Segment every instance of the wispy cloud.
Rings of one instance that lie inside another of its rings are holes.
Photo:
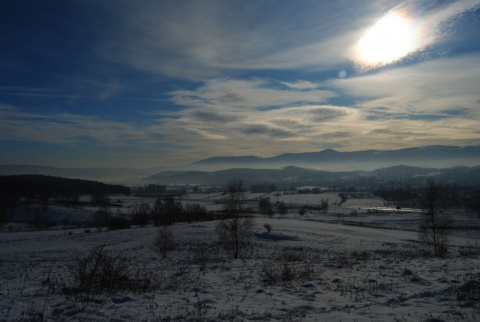
[[[73,147],[117,148],[130,156],[140,149],[150,152],[137,156],[143,160],[156,157],[176,163],[193,161],[207,156],[252,154],[266,156],[287,152],[315,151],[330,147],[344,150],[401,147],[435,144],[478,144],[480,59],[478,55],[479,45],[466,43],[449,51],[453,37],[470,30],[469,37],[478,34],[478,30],[457,22],[480,7],[480,0],[440,1],[318,1],[314,0],[294,1],[263,0],[259,1],[213,0],[153,1],[106,0],[98,2],[74,2],[65,9],[81,23],[81,28],[59,16],[52,25],[42,26],[38,46],[44,55],[12,47],[12,52],[21,54],[13,62],[25,67],[18,76],[9,68],[11,78],[19,82],[0,85],[0,141],[34,142]],[[366,30],[393,8],[407,9],[415,30],[422,39],[402,63],[356,74],[350,51]],[[58,56],[73,57],[73,61],[53,59],[51,41],[58,38],[65,42],[59,43]],[[67,24],[68,32],[57,32],[56,26]]]
[[[365,31],[390,9],[408,11],[412,24],[417,30],[419,39],[413,51],[419,51],[443,39],[443,25],[467,11],[477,8],[480,4],[480,0],[466,0],[440,6],[417,1],[409,1],[407,5],[395,7],[396,3],[387,0],[372,2],[337,1],[333,2],[305,1],[287,4],[276,1],[251,2],[248,6],[236,1],[211,1],[207,2],[187,1],[173,3],[167,2],[147,2],[142,5],[120,0],[113,6],[103,5],[104,10],[113,12],[116,18],[112,23],[113,27],[102,31],[102,43],[98,43],[97,52],[104,58],[129,65],[138,69],[171,77],[199,80],[238,74],[246,71],[300,69],[315,71],[328,70],[349,63],[352,47]]]
[[[27,141],[74,146],[87,142],[100,146],[130,147],[136,145],[141,145],[153,147],[154,136],[162,135],[152,124],[147,126],[130,122],[109,121],[99,117],[78,115],[65,113],[41,113],[27,112],[11,106],[0,105],[0,122],[2,126],[0,130],[0,140]]]
[[[272,80],[258,79],[247,80],[241,79],[214,79],[205,82],[203,85],[193,90],[181,90],[172,92],[172,101],[178,105],[192,107],[215,107],[229,109],[244,109],[255,110],[272,107],[277,108],[294,104],[305,103],[323,103],[336,96],[336,92],[320,88],[320,86],[311,87],[312,82],[301,81],[295,84],[293,83],[285,87],[285,83],[280,83]],[[309,84],[310,89],[305,92],[305,84]],[[298,84],[302,84],[303,88],[299,88]]]
[[[121,92],[124,88],[126,86],[122,82],[118,80],[115,80],[110,82],[103,87],[98,95],[99,99],[104,100],[112,97],[116,95]]]
[[[109,10],[116,13],[115,29],[103,31],[103,42],[98,45],[97,52],[105,58],[114,61],[128,64],[133,67],[150,72],[169,76],[196,80],[233,74],[247,70],[306,68],[313,70],[322,70],[336,64],[347,62],[347,50],[358,35],[357,29],[369,18],[380,12],[381,5],[370,3],[353,3],[349,1],[322,2],[310,1],[283,3],[276,1],[251,2],[247,5],[238,1],[218,1],[200,2],[196,1],[168,2],[148,2],[148,5],[140,5],[125,1],[118,1]]]
[[[312,90],[321,87],[321,84],[316,83],[314,82],[302,80],[298,80],[300,81],[292,82],[279,82],[282,84],[291,89],[300,90]]]
[[[332,80],[330,83],[333,87],[358,100],[358,107],[373,113],[380,108],[390,113],[434,114],[442,112],[446,113],[452,109],[461,109],[467,118],[477,115],[480,94],[478,90],[477,81],[480,77],[480,57],[472,55],[447,59],[440,59],[424,62],[411,66],[387,70],[374,74],[345,79]]]
[[[176,118],[162,120],[162,127],[168,137],[174,137],[183,142],[188,142],[191,154],[201,156],[214,150],[219,154],[258,153],[262,150],[262,155],[266,156],[286,150],[297,151],[304,149],[320,149],[320,144],[316,143],[323,133],[337,133],[339,127],[345,127],[358,121],[359,115],[355,109],[324,104],[337,95],[335,92],[325,89],[323,85],[301,80],[294,83],[277,82],[263,79],[240,80],[236,79],[214,79],[193,90],[172,92],[172,101],[184,107],[176,113]]]

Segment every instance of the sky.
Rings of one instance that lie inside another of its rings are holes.
[[[310,0],[184,0],[180,1],[78,0],[2,0],[0,6],[0,164],[31,164],[65,167],[129,167],[178,166],[210,157],[250,155],[269,157],[288,152],[298,153],[334,149],[338,151],[385,150],[432,145],[479,146],[480,139],[480,0],[441,1],[343,0],[332,1]]]

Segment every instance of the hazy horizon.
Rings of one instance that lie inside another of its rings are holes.
[[[130,170],[145,170],[160,171],[173,170],[186,171],[190,170],[213,171],[236,168],[274,169],[289,166],[293,166],[330,171],[371,170],[398,165],[416,166],[427,168],[446,168],[460,166],[466,166],[470,167],[480,165],[480,155],[471,153],[467,156],[459,156],[455,154],[444,158],[438,158],[439,154],[445,154],[452,149],[460,151],[467,148],[480,150],[480,146],[425,146],[423,147],[412,147],[403,149],[383,150],[360,150],[343,152],[333,149],[327,149],[320,151],[310,151],[295,153],[288,152],[264,157],[253,155],[219,155],[193,161],[187,164],[165,165],[160,164],[155,166],[145,167],[140,166],[132,167],[125,166],[121,167],[108,166],[91,167],[87,166],[71,167],[64,165],[53,166],[48,164],[18,163],[0,164],[0,167],[36,167],[85,170],[91,169]],[[357,154],[363,155],[367,153],[383,155],[383,160],[360,160],[356,159],[350,160],[347,155],[353,156]],[[339,158],[341,162],[324,159],[323,153],[327,153],[331,151]],[[413,151],[418,154],[422,151],[429,151],[434,155],[421,157],[413,155],[402,155]],[[400,159],[385,159],[386,154],[396,153]],[[311,160],[311,155],[317,155],[315,160]],[[288,160],[283,160],[286,155]]]
[[[91,180],[131,185],[144,184],[150,182],[163,182],[163,179],[155,178],[157,174],[162,177],[171,175],[180,176],[182,180],[191,180],[193,184],[198,178],[199,172],[214,175],[222,172],[221,176],[237,176],[238,171],[245,173],[249,171],[261,174],[257,170],[264,169],[266,173],[287,167],[291,167],[332,172],[340,172],[371,171],[399,166],[416,167],[427,169],[451,169],[459,167],[480,167],[480,146],[475,147],[431,146],[412,149],[393,150],[387,151],[373,150],[344,153],[331,150],[310,153],[286,154],[263,158],[253,156],[235,157],[217,157],[205,159],[186,165],[150,167],[146,168],[108,167],[91,168],[85,167],[74,168],[64,167],[46,167],[39,165],[0,165],[0,175],[33,174],[38,174]],[[173,182],[179,183],[175,178]]]
[[[253,155],[264,158],[286,153],[300,153],[333,149],[337,151],[388,150],[434,145],[457,146],[477,146],[480,141],[479,120],[480,36],[480,0],[440,1],[390,1],[360,2],[351,0],[294,2],[221,0],[172,2],[156,1],[79,1],[25,2],[7,0],[0,3],[2,50],[0,68],[0,164],[37,164],[45,166],[77,168],[103,167],[107,168],[124,167],[143,169],[153,167],[175,167],[211,157]]]

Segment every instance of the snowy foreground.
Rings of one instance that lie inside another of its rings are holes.
[[[458,233],[452,237],[450,255],[446,258],[422,257],[416,232],[344,225],[339,223],[314,221],[314,217],[297,217],[283,219],[258,217],[256,221],[253,251],[244,259],[233,260],[218,244],[214,230],[216,222],[206,222],[176,225],[171,228],[177,245],[164,260],[152,246],[158,228],[152,227],[113,231],[103,231],[80,229],[0,233],[0,320],[59,321],[324,321],[480,321],[480,259],[478,247],[470,247],[471,254],[465,255],[466,245],[475,246],[478,240]],[[105,251],[112,256],[121,256],[134,276],[143,276],[142,280],[150,284],[137,291],[82,292],[73,289],[72,266],[93,248],[105,244]],[[267,222],[274,228],[269,234],[263,226]]]

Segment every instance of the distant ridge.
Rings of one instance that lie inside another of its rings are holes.
[[[381,168],[371,171],[326,171],[290,166],[276,169],[234,168],[225,170],[209,171],[163,171],[143,179],[145,183],[155,183],[176,185],[191,184],[221,186],[233,178],[241,178],[247,185],[260,182],[267,183],[275,183],[287,186],[293,182],[308,185],[313,184],[327,186],[349,183],[362,186],[373,182],[375,186],[380,182],[389,182],[393,180],[408,181],[422,184],[428,177],[434,177],[441,182],[464,184],[480,184],[480,166],[472,167],[432,168],[427,168],[398,165],[390,167]]]
[[[217,163],[234,162],[250,163],[253,162],[260,162],[265,159],[255,156],[220,156],[218,157],[213,157],[195,162],[193,163],[196,164],[208,163],[211,164]]]
[[[207,158],[193,163],[192,166],[202,169],[207,169],[210,167],[222,165],[223,169],[246,166],[262,168],[269,167],[279,167],[291,165],[321,169],[338,170],[371,170],[382,167],[402,164],[412,166],[431,167],[472,166],[480,164],[480,146],[468,146],[464,147],[454,146],[439,146],[430,146],[400,149],[396,150],[368,150],[348,152],[340,152],[335,150],[329,149],[317,152],[291,153],[286,153],[271,157],[263,158],[255,156],[220,157]]]
[[[460,166],[474,167],[480,165],[480,146],[428,146],[394,150],[368,150],[348,152],[341,152],[330,149],[317,152],[293,153],[286,153],[271,157],[263,158],[256,156],[226,156],[209,158],[198,161],[186,166],[167,167],[163,166],[142,169],[124,168],[67,168],[24,164],[16,165],[0,165],[0,175],[31,174],[40,174],[70,178],[94,180],[108,183],[127,184],[144,184],[143,178],[148,177],[167,169],[180,171],[165,172],[172,177],[172,182],[179,182],[183,180],[173,179],[177,174],[183,176],[185,170],[190,170],[190,177],[204,177],[202,173],[197,171],[212,171],[232,169],[277,169],[292,166],[299,168],[312,169],[327,171],[352,171],[356,170],[367,171],[400,165],[427,168],[448,168]],[[246,172],[237,170],[237,177],[241,178]],[[219,171],[218,176],[223,176],[226,174]],[[261,172],[257,172],[256,177],[260,176]]]
[[[130,181],[129,178],[137,178],[145,176],[158,171],[161,168],[142,169],[120,168],[67,168],[46,166],[23,164],[8,164],[6,165],[0,165],[0,175],[24,175],[35,174],[53,176],[68,178],[92,180],[113,183],[122,183]]]

